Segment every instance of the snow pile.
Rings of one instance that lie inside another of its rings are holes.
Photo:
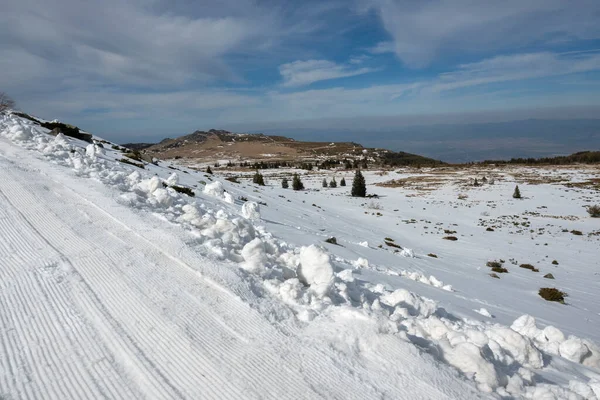
[[[260,220],[260,208],[258,203],[250,201],[247,201],[242,205],[241,214],[244,218],[254,221],[256,221]]]
[[[233,198],[230,194],[225,191],[221,182],[217,181],[206,185],[203,191],[203,193],[223,200],[228,203],[233,204],[234,202]]]
[[[307,247],[303,247],[300,251],[300,264],[297,270],[297,274],[300,281],[306,285],[310,286],[313,291],[320,297],[324,296],[330,289],[333,279],[333,268],[330,262],[329,255],[324,250],[313,245]]]
[[[543,329],[537,328],[535,319],[531,316],[525,315],[515,320],[510,329],[512,329],[533,341],[538,348],[547,353],[559,356],[576,363],[580,363],[586,366],[600,369],[600,348],[590,341],[571,336],[567,339],[561,331],[553,326],[549,326]]]

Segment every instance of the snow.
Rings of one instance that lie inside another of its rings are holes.
[[[260,220],[260,206],[255,202],[249,201],[247,202],[246,202],[242,205],[241,214],[244,218],[254,221]]]
[[[321,248],[312,245],[300,249],[299,265],[297,269],[297,273],[299,281],[308,286],[320,297],[325,296],[330,289],[333,279],[333,268],[330,262],[328,254]]]
[[[597,263],[598,236],[575,237],[562,229],[590,232],[597,228],[577,202],[595,195],[583,189],[562,189],[556,185],[519,185],[527,199],[519,203],[510,197],[514,183],[508,175],[498,176],[494,186],[470,189],[468,200],[455,199],[466,188],[447,184],[435,192],[423,193],[371,186],[391,177],[364,172],[371,191],[381,194],[381,219],[361,201],[343,195],[348,188],[319,188],[323,175],[303,175],[308,191],[294,192],[275,185],[260,188],[245,181],[237,184],[179,166],[179,174],[165,167],[145,163],[145,170],[118,162],[121,152],[60,135],[50,137],[47,130],[8,113],[0,116],[0,313],[1,322],[0,397],[13,398],[432,398],[600,398],[600,326]],[[565,305],[543,301],[536,293],[541,285],[558,286],[570,294]],[[490,278],[485,262],[503,258],[510,271],[499,279]],[[548,172],[582,182],[587,178],[581,171],[564,170]],[[440,240],[443,229],[456,231],[457,242]],[[193,198],[171,188],[176,185],[195,189]],[[540,274],[517,267],[525,261],[536,265]],[[384,245],[386,237],[393,238],[401,249]],[[481,226],[482,221],[496,226],[489,235]],[[549,270],[558,278],[550,282],[541,276]],[[517,229],[513,217],[532,226]],[[338,246],[323,242],[327,237],[337,237]],[[393,179],[411,176],[401,171]],[[346,172],[335,172],[338,181]]]

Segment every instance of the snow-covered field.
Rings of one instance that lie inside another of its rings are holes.
[[[42,398],[215,398],[458,399],[475,398],[600,399],[600,234],[600,220],[590,218],[583,206],[599,202],[597,191],[551,183],[520,184],[523,200],[512,199],[516,179],[561,176],[578,183],[598,175],[594,170],[491,169],[480,173],[494,176],[495,184],[476,187],[465,184],[475,172],[454,172],[434,189],[378,186],[373,183],[413,177],[427,181],[427,175],[408,171],[366,174],[368,192],[380,195],[377,199],[349,198],[349,187],[320,188],[323,177],[332,178],[333,172],[305,175],[305,191],[286,190],[265,171],[266,187],[232,182],[163,161],[140,168],[118,162],[124,155],[107,143],[101,146],[49,134],[47,130],[12,115],[0,115],[0,399]],[[537,294],[541,287],[555,287],[568,293],[565,304],[545,301]],[[502,259],[508,271],[491,278],[486,262]],[[177,186],[194,188],[195,198],[175,191]],[[343,175],[350,186],[352,173],[335,172],[338,182]],[[539,272],[519,267],[520,263],[533,265]],[[338,245],[324,242],[334,236]]]

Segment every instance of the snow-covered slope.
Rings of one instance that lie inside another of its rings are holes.
[[[167,163],[146,164],[144,169],[118,162],[124,155],[107,143],[90,144],[59,135],[53,138],[45,129],[12,115],[0,116],[0,398],[412,398],[425,399],[507,397],[546,398],[599,398],[600,394],[600,330],[597,262],[598,236],[573,237],[547,226],[548,236],[510,234],[508,226],[486,233],[478,220],[523,212],[535,200],[548,203],[555,194],[561,209],[543,211],[575,214],[577,219],[563,222],[571,229],[591,231],[594,223],[571,198],[561,199],[554,188],[541,185],[523,190],[532,199],[527,205],[510,200],[509,184],[498,183],[491,192],[470,193],[467,205],[455,205],[453,189],[422,197],[406,197],[402,190],[378,188],[380,211],[364,207],[365,200],[346,197],[344,188],[298,192],[278,188],[233,183]],[[513,266],[500,280],[489,277],[485,261],[502,258],[537,264],[540,274]],[[570,294],[566,305],[546,302],[537,296],[537,289],[547,284],[541,273],[551,272],[558,278],[551,282]],[[437,229],[456,229],[457,242],[442,241]],[[195,198],[176,191],[178,186],[194,188]],[[501,204],[490,208],[488,201],[505,196]],[[403,248],[385,246],[386,237]],[[323,242],[334,235],[340,246]],[[558,268],[545,260],[560,259]],[[306,184],[316,188],[320,179]],[[380,178],[368,175],[368,183]]]

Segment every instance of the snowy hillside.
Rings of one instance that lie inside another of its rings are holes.
[[[93,144],[60,135],[54,136],[30,120],[0,113],[0,399],[158,398],[427,399],[507,398],[560,399],[600,399],[600,221],[589,217],[583,206],[599,202],[597,191],[576,185],[520,184],[524,200],[512,199],[516,176],[540,176],[540,170],[487,170],[495,185],[467,186],[468,174],[458,173],[434,190],[373,186],[377,182],[413,178],[413,172],[367,173],[368,192],[380,194],[378,199],[350,198],[349,187],[321,188],[323,177],[333,177],[333,172],[304,176],[305,192],[281,188],[279,179],[265,173],[266,187],[252,184],[249,176],[237,183],[168,162],[125,164],[119,147],[95,137]],[[567,176],[573,182],[584,182],[598,172],[548,169],[546,178]],[[543,300],[537,293],[542,287],[555,287],[567,293],[565,304]],[[497,260],[508,272],[494,274],[486,264]],[[351,184],[352,172],[336,172],[336,179],[343,177]],[[324,242],[334,236],[338,244]]]

